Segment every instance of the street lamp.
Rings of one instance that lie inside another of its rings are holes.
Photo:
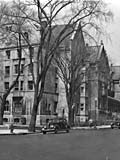
[[[72,122],[74,125],[75,119],[75,103],[73,103],[72,108]]]
[[[96,130],[96,125],[97,115],[96,111],[97,107],[97,96],[95,99],[95,123],[94,127]]]

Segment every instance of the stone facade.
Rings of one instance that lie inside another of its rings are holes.
[[[15,87],[12,90],[7,99],[7,103],[5,108],[4,121],[9,122],[10,122],[13,118],[15,123],[21,123],[21,117],[27,118],[26,119],[26,124],[29,124],[31,115],[33,102],[34,94],[34,89],[32,81],[32,77],[29,66],[28,49],[29,48],[26,45],[22,46],[22,57],[21,68],[23,67],[24,68],[19,78],[19,80]],[[58,100],[58,88],[56,76],[55,67],[51,66],[47,74],[46,78],[44,96],[43,94],[43,99],[38,109],[37,121],[36,122],[37,124],[44,123],[46,119],[51,117],[55,115],[56,113],[57,104]],[[10,46],[12,47],[2,48],[0,50],[0,55],[2,55],[1,60],[2,61],[1,66],[1,73],[2,71],[0,85],[1,86],[0,90],[1,90],[0,94],[2,95],[15,79],[17,75],[18,55],[18,51],[16,47]],[[37,44],[33,44],[34,52],[37,50]],[[35,57],[34,56],[33,61],[35,61]]]
[[[110,78],[111,76],[108,90],[108,107],[109,113],[112,119],[115,118],[120,118],[120,66],[115,66],[111,65],[110,70]]]
[[[80,120],[84,122],[89,119],[99,120],[106,117],[105,111],[108,109],[107,90],[109,78],[109,67],[108,60],[103,44],[99,45],[101,46],[87,46],[87,52],[89,56],[87,57],[87,61],[86,66],[84,69],[84,76],[83,83],[81,86],[81,96],[80,113],[81,111],[80,117],[84,117]]]

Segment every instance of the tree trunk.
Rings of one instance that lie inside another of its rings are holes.
[[[44,81],[46,80],[42,81],[41,82],[41,89],[38,95],[38,86],[36,89],[34,97],[34,102],[32,111],[31,118],[29,126],[29,131],[35,132],[36,120],[37,113],[39,104],[42,98],[43,93],[44,89]]]
[[[39,103],[36,103],[36,101],[34,101],[33,108],[32,110],[31,119],[28,130],[34,132],[35,132],[36,120],[37,112]]]
[[[3,118],[4,112],[4,108],[6,101],[6,99],[2,99],[2,101],[0,109],[0,125],[3,125]]]
[[[70,126],[73,126],[74,122],[74,116],[72,115],[74,115],[72,107],[73,103],[72,105],[72,100],[68,97],[70,96],[67,96],[67,100],[68,108],[68,121]]]
[[[68,114],[68,121],[70,126],[74,125],[73,124],[73,116],[72,109],[69,108],[68,111],[69,111]],[[70,107],[70,106],[69,105],[69,107]]]

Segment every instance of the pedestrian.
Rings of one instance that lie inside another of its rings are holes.
[[[93,120],[91,119],[89,119],[89,126],[92,127],[93,125]]]
[[[10,133],[13,133],[14,128],[13,123],[11,123],[9,129],[10,129]]]

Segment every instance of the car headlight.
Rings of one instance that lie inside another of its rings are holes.
[[[54,125],[51,125],[50,128],[54,128]]]

